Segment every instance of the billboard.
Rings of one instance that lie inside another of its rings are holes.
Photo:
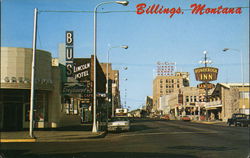
[[[157,62],[157,76],[173,76],[175,71],[176,63],[170,62]]]
[[[218,70],[218,68],[210,67],[202,67],[194,69],[195,76],[197,81],[205,81],[205,82],[217,80]]]

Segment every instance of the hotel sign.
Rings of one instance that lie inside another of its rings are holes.
[[[90,74],[91,64],[91,60],[89,59],[84,59],[78,58],[80,59],[74,59],[74,66],[73,70],[74,78],[80,82],[88,80],[90,80]]]
[[[210,89],[215,88],[215,85],[211,83],[206,83],[208,84],[204,83],[201,83],[197,85],[197,88],[203,89],[207,89],[205,88]]]
[[[203,81],[207,82],[208,81],[212,81],[217,80],[218,70],[218,68],[210,67],[202,67],[194,69],[195,75],[197,81]]]
[[[88,96],[88,97],[92,96],[92,85],[90,81],[84,81],[86,82],[76,83],[69,83],[69,82],[64,84],[63,89],[63,93],[66,94],[83,94],[85,98],[86,97]]]
[[[73,65],[74,67],[73,60],[73,31],[66,31],[66,50],[65,48],[66,52],[65,51],[66,55],[65,53],[66,60],[66,76],[69,77],[73,77]]]
[[[157,62],[157,76],[173,76],[175,71],[176,63],[174,62]]]

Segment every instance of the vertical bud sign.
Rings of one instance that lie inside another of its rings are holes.
[[[65,58],[66,56],[66,76],[69,77],[73,77],[73,31],[66,31],[66,50],[65,48],[66,52],[64,53],[66,53]]]

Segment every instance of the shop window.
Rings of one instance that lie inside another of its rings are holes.
[[[37,122],[44,122],[48,121],[48,95],[45,93],[37,93],[36,95],[35,93],[34,105],[33,110],[34,108],[34,114],[33,112],[34,120]],[[29,118],[30,108],[30,104],[25,104],[25,121],[29,121],[30,120]]]
[[[72,114],[70,115],[74,114],[78,114],[78,104],[79,104],[77,99],[71,98],[66,97],[65,100],[64,107],[66,115],[67,114]]]

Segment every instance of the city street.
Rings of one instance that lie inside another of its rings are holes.
[[[45,157],[47,158],[51,157],[55,158],[86,158],[93,157],[100,158],[98,157],[117,158],[225,158],[223,157],[232,158],[247,158],[249,153],[249,128],[220,125],[216,125],[178,121],[156,120],[143,119],[140,119],[132,121],[131,131],[118,133],[108,133],[105,138],[85,139],[80,142],[55,142],[47,143],[43,142],[29,143],[4,143],[0,145],[5,158],[14,157],[32,157],[41,158]]]

